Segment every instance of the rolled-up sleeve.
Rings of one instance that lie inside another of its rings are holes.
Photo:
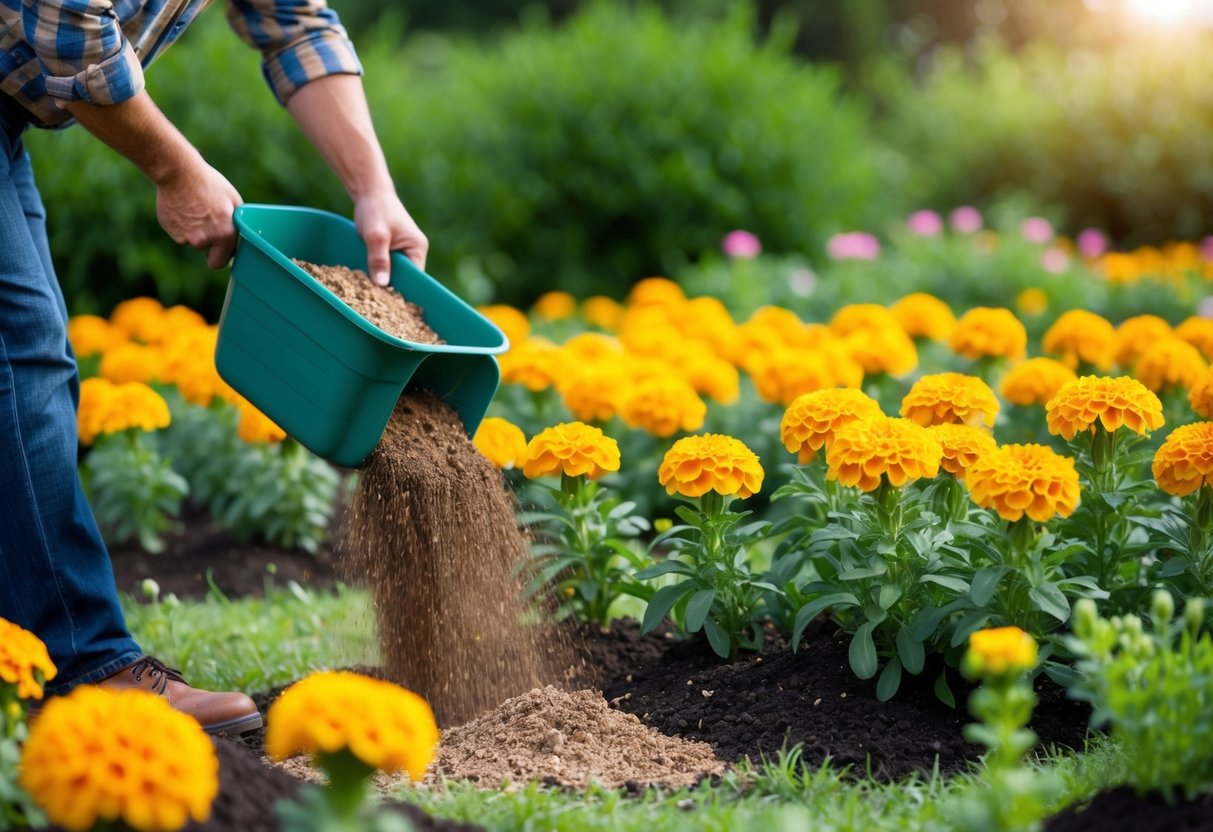
[[[133,97],[144,88],[143,70],[138,58],[123,33],[111,0],[22,0],[22,24],[26,41],[33,48],[45,77],[47,94],[60,102],[81,101],[98,105],[113,105]]]
[[[362,74],[362,68],[352,44],[336,13],[328,8],[324,0],[229,0],[227,14],[230,25],[242,39],[262,52],[263,72],[272,91],[281,103],[285,103],[296,90],[310,81],[332,74]]]

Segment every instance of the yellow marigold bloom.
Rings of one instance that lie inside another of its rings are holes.
[[[215,366],[214,359],[217,337],[217,326],[191,328],[175,333],[167,333],[161,345],[163,356],[160,380],[175,385],[187,400],[204,407],[209,406],[216,396],[236,404],[240,398],[220,377]]]
[[[170,334],[190,329],[204,328],[208,325],[204,317],[194,310],[182,305],[175,305],[166,309],[163,314],[163,329],[159,342]]]
[[[741,441],[730,436],[711,433],[681,438],[666,453],[659,467],[658,476],[660,483],[670,495],[677,493],[690,498],[696,498],[713,491],[723,496],[749,497],[761,490],[764,474],[759,458]]]
[[[924,427],[949,423],[992,426],[1001,406],[992,389],[981,378],[953,372],[924,375],[916,380],[903,399],[901,409],[902,416]]]
[[[520,464],[526,455],[527,440],[522,430],[517,426],[502,417],[486,417],[480,424],[472,441],[481,454],[500,469],[511,470]]]
[[[433,759],[440,736],[431,708],[421,696],[394,684],[348,672],[317,672],[292,685],[272,704],[267,715],[266,752],[272,759],[283,760],[300,753],[316,756],[347,750],[369,767],[386,772],[404,771],[414,780],[421,780]]]
[[[19,782],[54,824],[69,830],[87,830],[102,822],[119,822],[141,832],[167,832],[180,829],[190,820],[207,821],[218,787],[218,761],[211,741],[194,718],[173,708],[165,699],[142,690],[113,690],[84,684],[65,697],[51,698],[31,725],[20,766]]]
[[[890,310],[906,334],[913,338],[925,338],[935,341],[946,341],[950,336],[956,324],[956,318],[948,304],[932,295],[920,292],[905,296],[891,306]]]
[[[601,361],[582,365],[574,370],[561,384],[562,401],[577,420],[584,422],[607,422],[617,411],[620,403],[629,393],[633,385],[631,375],[621,363]]]
[[[870,303],[846,304],[836,312],[829,322],[829,330],[842,338],[859,332],[877,331],[891,328],[900,329],[899,321],[890,310],[882,305]]]
[[[977,307],[967,311],[959,320],[950,341],[953,351],[966,358],[977,359],[988,357],[1000,357],[1016,360],[1023,357],[1026,351],[1027,333],[1022,323],[1006,308]]]
[[[1171,337],[1159,341],[1145,350],[1140,357],[1135,369],[1135,376],[1150,389],[1156,392],[1161,392],[1172,387],[1190,388],[1197,380],[1206,368],[1206,363],[1200,351],[1193,345],[1176,337]]]
[[[1111,367],[1115,350],[1115,331],[1110,322],[1098,315],[1083,309],[1073,309],[1062,314],[1045,333],[1042,340],[1042,348],[1047,352],[1059,355],[1061,362],[1072,369],[1077,369],[1082,362],[1104,371]]]
[[[636,384],[623,399],[618,413],[629,427],[642,429],[657,437],[669,437],[681,430],[694,431],[702,427],[706,412],[706,405],[689,383],[678,377],[651,378]]]
[[[520,345],[527,340],[531,332],[531,324],[525,313],[512,306],[501,304],[496,304],[478,307],[478,311],[498,327],[505,335],[512,348]]]
[[[107,351],[129,339],[126,333],[114,326],[105,318],[93,315],[80,315],[69,318],[67,326],[67,334],[73,350],[77,357],[85,357]]]
[[[680,304],[686,300],[685,292],[679,284],[664,277],[647,277],[634,284],[629,291],[626,302],[629,307],[640,307],[653,305],[662,306],[673,304]]]
[[[966,471],[980,457],[997,447],[996,441],[988,430],[975,426],[960,424],[939,424],[928,428],[940,444],[942,450],[941,467],[957,479],[963,479]]]
[[[1138,381],[1128,377],[1106,377],[1084,376],[1061,387],[1046,406],[1048,429],[1052,433],[1071,441],[1078,433],[1094,429],[1097,422],[1110,432],[1117,430],[1122,425],[1143,436],[1163,425],[1162,405],[1157,396]]]
[[[1140,279],[1142,273],[1137,259],[1131,253],[1117,252],[1107,252],[1097,263],[1097,267],[1104,275],[1109,282],[1120,285],[1132,283]]]
[[[685,304],[672,308],[674,322],[686,341],[707,344],[717,356],[728,357],[733,355],[740,337],[737,324],[724,304],[717,298],[706,296],[689,299]]]
[[[96,377],[83,380],[80,384],[79,399],[77,413],[79,443],[87,446],[92,444],[96,437],[102,433],[112,406],[114,395],[114,384],[105,378]]]
[[[838,428],[826,452],[828,466],[827,477],[844,485],[857,487],[866,492],[875,490],[886,476],[891,485],[899,487],[912,480],[937,476],[942,456],[942,447],[930,431],[908,420],[883,417],[875,417],[851,422]]]
[[[1032,316],[1043,314],[1048,309],[1049,301],[1048,294],[1038,287],[1027,287],[1016,296],[1015,307],[1021,314]]]
[[[1192,316],[1180,323],[1174,330],[1174,335],[1196,347],[1206,360],[1213,360],[1213,319],[1197,316]]]
[[[1188,400],[1193,412],[1205,419],[1213,419],[1213,367],[1202,372],[1192,384],[1189,390]]]
[[[154,390],[141,382],[131,382],[116,385],[100,377],[87,379],[81,383],[79,404],[77,414],[78,435],[82,444],[91,445],[98,435],[120,432],[129,429],[152,431],[169,426],[170,414],[166,401]]]
[[[736,367],[724,359],[703,350],[694,350],[684,357],[677,366],[678,373],[689,382],[697,392],[710,397],[720,404],[731,404],[738,399],[740,391],[740,375]]]
[[[507,352],[498,357],[503,383],[521,385],[533,392],[539,392],[555,385],[566,370],[566,359],[560,348],[545,338],[531,337],[519,343]]]
[[[862,368],[865,373],[871,374],[886,373],[893,376],[902,376],[912,371],[918,365],[918,351],[913,341],[899,325],[877,329],[856,331],[846,336],[844,340],[847,349],[851,356]]]
[[[159,379],[163,362],[161,353],[157,347],[146,346],[133,342],[126,342],[113,347],[102,354],[99,370],[101,376],[115,383],[132,382],[150,382]]]
[[[1169,323],[1162,318],[1155,315],[1146,314],[1128,318],[1116,328],[1115,362],[1122,368],[1131,368],[1145,349],[1154,343],[1172,335],[1173,331]]]
[[[602,295],[596,295],[584,300],[581,305],[581,315],[587,324],[611,332],[616,331],[620,325],[624,312],[623,306],[612,298]]]
[[[576,299],[570,293],[562,291],[550,291],[541,295],[533,305],[532,310],[537,317],[547,321],[557,321],[566,319],[573,316],[577,309]]]
[[[1034,667],[1038,657],[1038,646],[1033,638],[1018,627],[1010,626],[980,630],[972,633],[964,663],[966,671],[970,677],[977,677],[1018,675]]]
[[[1152,473],[1159,487],[1167,493],[1181,497],[1191,494],[1203,485],[1213,486],[1213,423],[1204,421],[1178,427],[1171,432],[1155,454],[1152,466]]]
[[[568,339],[561,348],[570,361],[576,363],[606,359],[615,361],[624,351],[623,344],[615,337],[594,332],[582,332]]]
[[[806,393],[837,386],[859,387],[863,377],[862,369],[854,361],[839,363],[833,362],[824,352],[808,348],[778,348],[769,352],[756,354],[750,358],[747,368],[760,397],[766,401],[787,406],[798,397]],[[844,369],[850,376],[844,380],[841,376]]]
[[[42,682],[51,681],[57,674],[57,669],[49,656],[46,646],[37,636],[14,623],[0,617],[0,682],[15,686],[17,697],[21,699],[41,699],[43,695]],[[41,674],[41,683],[36,675]]]
[[[1080,490],[1078,475],[1072,459],[1057,454],[1046,446],[1010,444],[1001,446],[981,456],[967,469],[965,479],[973,501],[979,506],[996,510],[1000,516],[1009,521],[1019,520],[1025,513],[1036,522],[1044,522],[1057,515],[1068,517],[1078,505]]]
[[[604,434],[601,429],[581,422],[570,422],[549,427],[531,439],[527,446],[523,468],[525,476],[532,478],[555,474],[566,474],[570,476],[585,476],[595,480],[607,472],[618,471],[620,464],[620,454],[617,442]]]
[[[237,431],[239,437],[244,441],[250,443],[275,444],[283,441],[286,437],[285,431],[252,404],[243,400],[238,407],[240,415]]]
[[[1015,405],[1024,406],[1047,403],[1062,386],[1077,379],[1075,372],[1055,359],[1039,357],[1029,359],[1016,363],[1003,376],[1000,387],[1003,398]]]
[[[154,343],[160,340],[165,331],[165,309],[158,300],[148,297],[137,297],[119,303],[111,313],[110,322],[117,328],[133,339],[146,343]]]
[[[763,354],[777,348],[810,347],[813,343],[808,326],[793,312],[782,307],[767,306],[757,309],[748,320],[737,327],[734,344],[734,351],[729,359],[736,365],[748,369],[750,359],[757,355]]]
[[[796,398],[786,410],[781,420],[780,431],[781,439],[789,452],[798,454],[799,464],[811,462],[822,447],[828,447],[837,431],[843,426],[857,420],[875,418],[884,415],[876,401],[860,390],[851,388],[830,388],[807,393]]]

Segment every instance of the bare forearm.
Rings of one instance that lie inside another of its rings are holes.
[[[141,92],[135,97],[117,105],[97,106],[78,101],[67,104],[67,109],[88,131],[132,162],[152,181],[158,184],[165,182],[182,171],[203,163],[201,156],[175,127],[160,111],[146,92]]]

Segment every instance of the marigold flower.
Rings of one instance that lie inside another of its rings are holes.
[[[1213,360],[1213,319],[1200,316],[1192,316],[1181,322],[1174,330],[1175,336],[1195,346],[1206,360]]]
[[[1189,389],[1188,400],[1193,412],[1205,419],[1213,419],[1213,368],[1208,368],[1198,376]]]
[[[182,828],[189,820],[206,821],[218,789],[218,761],[211,741],[194,718],[173,708],[167,700],[139,689],[112,690],[85,684],[66,696],[51,699],[32,723],[20,765],[19,782],[55,825],[71,830],[88,830],[101,823],[122,821],[128,827],[145,832],[165,832]]]
[[[80,385],[77,415],[79,442],[84,445],[91,445],[95,438],[102,433],[102,428],[111,408],[114,394],[114,385],[105,378],[96,377],[83,380]]]
[[[566,359],[559,347],[546,339],[537,337],[531,337],[519,343],[507,352],[498,357],[503,383],[521,385],[533,392],[539,392],[555,385],[566,369]]]
[[[906,334],[913,338],[925,338],[935,341],[947,341],[956,325],[956,318],[950,307],[943,301],[930,294],[920,292],[908,295],[895,302],[889,309]]]
[[[997,447],[996,441],[988,430],[974,426],[962,424],[938,424],[928,428],[939,442],[942,450],[941,467],[957,479],[963,479],[966,471],[978,458]]]
[[[1027,333],[1022,323],[1006,308],[977,307],[967,311],[959,320],[950,340],[953,351],[962,356],[972,359],[991,357],[1001,357],[1015,360],[1023,357],[1026,351]]]
[[[1159,487],[1168,494],[1181,497],[1191,494],[1203,485],[1213,486],[1213,423],[1204,421],[1178,427],[1169,434],[1156,453],[1152,465],[1152,473]]]
[[[165,332],[164,306],[157,300],[150,297],[137,297],[119,303],[111,312],[110,321],[112,325],[123,332],[130,338],[146,343],[157,343]]]
[[[575,364],[589,361],[610,360],[617,360],[625,351],[618,338],[600,333],[592,332],[583,332],[569,338],[560,348],[571,364]]]
[[[265,741],[266,753],[275,760],[283,760],[302,752],[315,756],[334,753],[346,749],[369,767],[386,772],[404,771],[414,780],[421,780],[433,759],[440,735],[431,708],[422,697],[395,684],[344,671],[315,673],[292,685],[272,704],[268,713]]]
[[[520,345],[529,338],[531,331],[531,324],[525,313],[515,307],[504,304],[496,304],[478,307],[478,312],[498,327],[505,335],[512,348]]]
[[[1023,315],[1034,316],[1042,314],[1049,308],[1049,297],[1045,291],[1037,287],[1027,287],[1017,294],[1014,307]]]
[[[1029,634],[1015,626],[980,630],[972,633],[969,640],[969,648],[964,661],[966,671],[970,677],[996,677],[1021,674],[1034,667],[1038,657],[1038,645]]]
[[[611,332],[617,330],[622,320],[624,312],[624,307],[612,298],[602,295],[596,295],[584,300],[581,305],[581,315],[587,324]]]
[[[145,431],[151,431],[169,426],[170,416],[167,404],[157,392],[145,384],[138,382],[131,382],[116,385],[105,379],[97,377],[84,380],[81,384],[79,405],[77,414],[78,434],[82,444],[90,445],[98,435],[118,432],[133,428]]]
[[[664,277],[647,277],[635,283],[629,291],[626,302],[628,307],[640,307],[652,305],[663,306],[673,304],[680,304],[686,300],[685,292],[679,284]]]
[[[526,455],[527,441],[522,429],[502,417],[486,417],[481,422],[473,439],[474,445],[495,467],[505,470],[513,469],[521,463]]]
[[[1077,379],[1077,375],[1062,363],[1050,358],[1039,357],[1029,359],[1016,363],[1003,376],[1000,387],[1003,398],[1015,405],[1024,406],[1047,403],[1063,385]]]
[[[629,427],[642,429],[657,437],[669,437],[680,430],[691,431],[698,430],[703,424],[706,413],[706,405],[689,383],[678,377],[673,376],[664,378],[652,378],[638,383],[622,400],[618,413]]]
[[[1061,362],[1072,369],[1077,369],[1082,362],[1106,371],[1112,364],[1115,348],[1115,330],[1109,321],[1094,313],[1080,309],[1073,309],[1062,314],[1045,333],[1042,340],[1042,348],[1047,352],[1059,355]]]
[[[953,372],[924,375],[916,380],[903,399],[901,409],[902,416],[924,427],[940,424],[951,423],[992,426],[1001,406],[992,389],[981,378]]]
[[[565,474],[572,477],[584,475],[591,479],[596,479],[608,472],[617,471],[620,465],[620,454],[617,442],[604,434],[600,428],[579,422],[568,422],[545,428],[541,433],[533,437],[527,445],[523,468],[524,474],[529,478],[555,474]]]
[[[0,616],[0,682],[15,685],[17,697],[21,699],[41,699],[43,695],[42,682],[51,681],[57,674],[57,669],[50,657],[45,644],[34,634]],[[41,674],[41,683],[36,675]]]
[[[807,325],[792,311],[782,307],[764,306],[756,310],[747,321],[738,326],[733,363],[740,366],[747,366],[747,358],[776,348],[811,347],[814,342]]]
[[[835,312],[829,323],[829,329],[836,335],[843,338],[854,333],[876,331],[891,328],[900,328],[897,318],[888,308],[879,304],[871,303],[846,304]]]
[[[1142,353],[1135,368],[1135,375],[1145,386],[1158,393],[1172,387],[1190,388],[1198,379],[1206,367],[1206,362],[1198,349],[1191,344],[1177,337],[1170,337],[1157,342]]]
[[[996,510],[1000,516],[1009,521],[1019,520],[1025,513],[1036,522],[1044,522],[1057,515],[1068,517],[1078,505],[1080,491],[1079,479],[1073,459],[1059,455],[1046,446],[1010,444],[998,447],[979,457],[966,471],[965,480],[973,500],[979,506]]]
[[[162,319],[163,327],[161,337],[157,343],[162,342],[168,334],[196,328],[205,328],[207,323],[204,317],[197,312],[183,305],[175,305],[164,310]]]
[[[676,493],[695,499],[713,490],[723,496],[749,497],[761,490],[764,474],[759,458],[741,441],[730,436],[711,433],[681,438],[665,454],[658,472],[659,483],[672,495]]]
[[[862,367],[852,361],[834,362],[824,351],[808,348],[777,348],[769,352],[756,354],[749,359],[747,368],[760,397],[766,401],[787,406],[798,397],[806,393],[837,386],[859,387],[863,377]],[[849,377],[842,378],[843,372],[849,373]]]
[[[829,446],[837,430],[853,421],[879,417],[884,415],[876,401],[860,390],[851,388],[832,388],[810,392],[797,397],[786,410],[781,420],[780,433],[782,441],[789,452],[797,453],[800,465],[811,462],[821,448]]]
[[[537,317],[547,321],[557,321],[566,319],[573,316],[577,309],[576,299],[570,293],[562,291],[550,291],[541,295],[533,305],[532,310]]]
[[[1106,377],[1084,376],[1061,387],[1046,406],[1048,428],[1050,432],[1071,441],[1078,433],[1094,429],[1097,422],[1111,433],[1123,425],[1141,436],[1163,425],[1162,405],[1157,396],[1138,381],[1128,377]]]
[[[209,326],[201,328],[192,328],[174,333],[167,333],[161,345],[163,355],[160,380],[175,385],[186,400],[204,407],[209,406],[216,397],[235,403],[240,398],[219,375],[214,360],[217,338],[217,326]]]
[[[247,401],[242,400],[238,406],[240,417],[237,429],[238,437],[248,443],[275,444],[283,441],[287,435],[285,431],[257,408]]]
[[[677,368],[681,376],[687,380],[698,393],[708,396],[718,403],[726,405],[736,401],[740,393],[740,376],[736,367],[724,359],[701,350],[695,350],[687,355]]]
[[[847,486],[855,486],[866,492],[875,490],[886,476],[891,485],[899,487],[912,480],[937,476],[942,456],[942,449],[937,439],[926,429],[906,419],[876,417],[851,422],[838,428],[826,452],[828,466],[827,477]]]
[[[1125,320],[1116,329],[1114,359],[1121,368],[1131,368],[1145,349],[1154,343],[1173,335],[1173,330],[1167,321],[1155,315],[1146,314],[1133,317]]]
[[[134,342],[126,342],[106,350],[102,355],[99,370],[101,376],[115,383],[134,382],[142,382],[147,383],[159,379],[163,362],[159,348],[144,345]]]
[[[899,325],[877,329],[856,331],[846,336],[844,340],[848,351],[853,359],[860,365],[865,373],[872,374],[886,373],[892,376],[902,376],[912,371],[918,365],[918,351],[913,341]]]
[[[106,351],[128,340],[126,333],[114,326],[105,318],[93,315],[79,315],[69,318],[67,326],[67,335],[76,356],[85,357]]]

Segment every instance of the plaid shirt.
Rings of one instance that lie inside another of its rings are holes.
[[[0,90],[24,106],[42,126],[56,126],[72,119],[63,103],[77,100],[99,105],[114,105],[135,96],[144,86],[143,70],[181,34],[211,0],[0,0]],[[227,0],[227,20],[240,37],[263,53],[263,74],[280,102],[285,102],[295,90],[311,80],[331,74],[362,74],[357,55],[335,13],[326,7],[325,0]]]

